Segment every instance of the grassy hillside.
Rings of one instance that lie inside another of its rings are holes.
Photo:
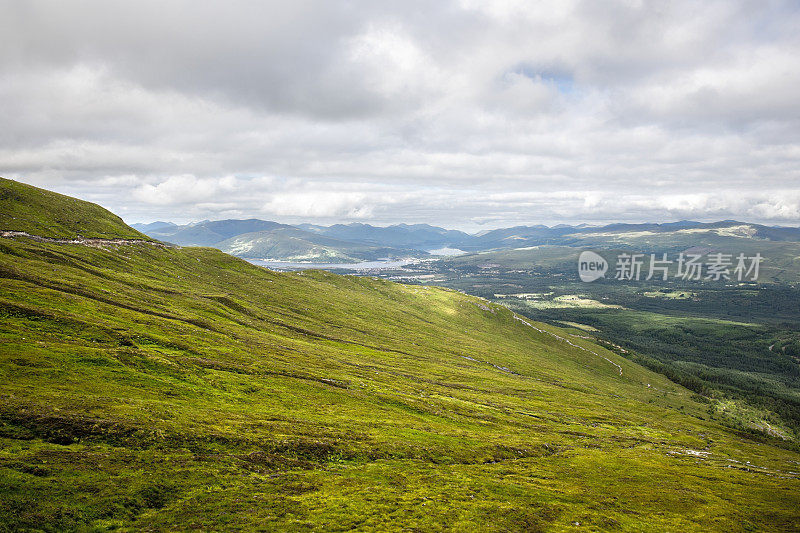
[[[73,238],[78,237],[97,238],[152,239],[128,226],[119,217],[100,206],[63,195],[4,178],[0,178],[0,230],[11,231],[21,231],[36,235],[53,238]]]
[[[3,384],[0,522],[16,527],[71,528],[81,524],[157,529],[263,527],[306,529],[476,527],[503,530],[569,526],[572,522],[625,528],[740,529],[745,525],[791,529],[797,516],[796,454],[755,442],[716,426],[685,390],[602,349],[590,348],[623,368],[623,375],[608,361],[520,323],[508,311],[455,292],[322,273],[276,274],[208,249],[167,250],[130,246],[107,250],[3,240],[0,259],[3,317],[0,368]]]
[[[708,406],[685,389],[579,337],[581,332],[518,321],[510,310],[458,292],[313,271],[290,274],[273,273],[209,248],[168,249],[131,245],[95,248],[2,238],[0,248],[0,528],[55,530],[409,530],[520,531],[585,529],[658,530],[793,530],[800,515],[799,453],[775,446],[775,441],[725,429],[709,417]]]

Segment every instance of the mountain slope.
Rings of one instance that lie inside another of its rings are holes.
[[[50,238],[73,238],[77,237],[96,238],[113,238],[150,240],[147,236],[129,227],[116,215],[97,205],[8,179],[0,178],[0,231],[19,231]]]
[[[345,241],[316,234],[293,227],[282,227],[275,230],[244,233],[217,243],[213,246],[227,253],[241,257],[273,259],[292,261],[339,262],[353,262],[378,259],[389,256],[400,257],[427,255],[423,252],[386,247],[373,246]]]
[[[492,230],[480,233],[472,237],[461,249],[475,251],[510,248],[546,244],[555,244],[563,242],[563,236],[575,232],[576,228],[570,226],[550,227],[539,225],[535,226],[521,226]]]
[[[183,246],[211,246],[237,256],[251,258],[262,258],[289,261],[344,262],[372,260],[389,256],[394,257],[420,256],[426,254],[415,249],[405,249],[386,244],[372,244],[360,241],[350,241],[330,236],[326,232],[310,231],[274,222],[255,219],[239,220],[208,221],[182,226],[161,226],[146,230],[148,234],[161,240]]]
[[[638,247],[638,251],[661,250],[675,250],[688,247],[701,238],[712,243],[725,242],[725,238],[745,238],[751,241],[800,241],[800,228],[786,227],[773,227],[730,220],[710,223],[684,221],[672,223],[615,224],[582,227],[568,226],[520,226],[487,231],[474,236],[462,243],[460,248],[470,251],[496,250],[545,245],[580,246],[615,246]]]
[[[262,231],[269,231],[278,228],[286,228],[290,227],[276,222],[253,219],[235,220],[207,221],[189,225],[162,227],[148,230],[148,234],[156,238],[182,246],[214,246],[227,239],[241,234]]]
[[[684,389],[566,330],[520,320],[508,309],[457,292],[312,271],[288,275],[267,271],[212,249],[118,245],[101,248],[4,238],[0,240],[0,384],[0,522],[9,529],[242,530],[443,530],[527,531],[574,528],[640,530],[792,530],[798,518],[800,480],[795,473],[800,454],[727,430],[708,418],[705,406]]]
[[[145,233],[151,231],[164,230],[168,228],[172,228],[177,225],[171,222],[159,221],[155,221],[150,223],[135,223],[130,226],[137,230]]]
[[[348,241],[375,246],[407,248],[427,250],[449,246],[457,247],[471,239],[470,235],[457,230],[449,230],[425,224],[399,224],[386,227],[381,227],[358,223],[338,224],[327,227],[305,224],[298,226],[303,229],[331,237]]]

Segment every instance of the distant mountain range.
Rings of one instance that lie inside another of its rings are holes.
[[[182,246],[205,246],[217,248],[227,253],[241,257],[290,261],[300,261],[342,263],[373,260],[389,257],[421,257],[429,254],[413,246],[396,246],[387,243],[400,242],[401,238],[392,238],[387,234],[387,239],[373,238],[372,234],[391,229],[367,226],[375,231],[364,231],[365,238],[358,238],[358,231],[351,232],[352,238],[343,239],[336,236],[345,232],[334,226],[328,228],[317,226],[297,227],[264,220],[238,220],[206,221],[187,225],[177,225],[161,222],[134,225],[137,229],[154,238]],[[407,236],[404,242],[413,242],[415,237]]]
[[[383,227],[360,223],[326,226],[303,224],[295,226],[257,219],[232,220],[206,221],[185,225],[159,221],[146,224],[132,224],[134,228],[151,237],[182,246],[210,246],[240,257],[278,260],[340,263],[402,257],[425,257],[443,248],[453,248],[469,252],[512,249],[543,245],[636,247],[640,251],[686,248],[699,239],[722,239],[732,237],[771,241],[800,241],[800,227],[775,227],[729,220],[710,223],[682,221],[672,223],[612,224],[603,226],[569,225],[546,226],[540,225],[496,229],[472,235],[425,224],[401,224]]]

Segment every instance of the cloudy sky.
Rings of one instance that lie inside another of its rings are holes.
[[[530,2],[526,0],[253,2],[0,0],[0,175],[98,202],[131,222],[254,217],[288,222],[424,222],[469,230],[533,223],[741,219],[787,225],[800,225],[800,5],[795,1],[576,1]]]

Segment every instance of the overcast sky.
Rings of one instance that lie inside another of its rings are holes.
[[[800,225],[800,4],[796,1],[572,1],[532,2],[526,0],[257,2],[0,0],[0,175],[98,202],[131,222],[255,217],[286,222],[424,222],[469,230],[533,223],[739,219],[787,225]]]

